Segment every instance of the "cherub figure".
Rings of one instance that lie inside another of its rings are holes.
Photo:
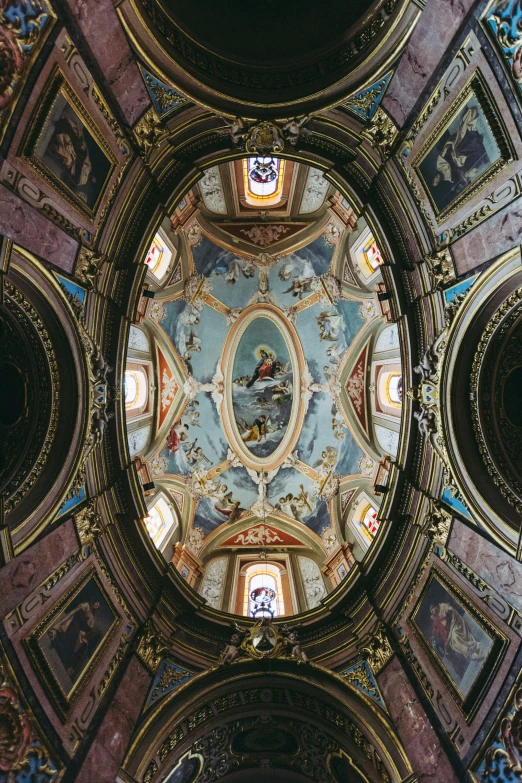
[[[227,126],[233,143],[237,144],[245,138],[247,131],[245,124],[241,117],[237,117],[232,120],[226,117],[221,117]]]
[[[221,664],[229,664],[238,659],[241,655],[241,644],[248,630],[248,629],[235,624],[236,632],[232,634],[229,643],[224,648],[220,655],[219,662]]]
[[[307,114],[300,118],[294,118],[285,123],[282,127],[283,135],[286,141],[295,147],[301,135],[302,136],[311,136],[312,132],[307,128],[302,127],[311,120]]]
[[[419,431],[424,438],[429,438],[430,434],[436,432],[436,417],[434,411],[423,406],[420,411],[414,412],[414,416],[417,421]]]
[[[285,645],[291,648],[290,654],[292,658],[296,658],[299,663],[307,663],[309,660],[305,652],[302,648],[297,629],[297,627],[291,629],[286,623],[281,629],[284,639]]]

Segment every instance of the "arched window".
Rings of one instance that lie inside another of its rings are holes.
[[[398,408],[402,408],[402,373],[397,369],[381,372],[378,373],[378,395],[380,404],[383,409],[387,407]],[[398,368],[400,365],[394,365]]]
[[[377,533],[379,526],[379,521],[377,518],[378,511],[371,504],[367,504],[362,510],[362,513],[358,523],[364,536],[371,542]]]
[[[177,520],[169,503],[163,497],[159,497],[149,511],[148,515],[145,519],[145,524],[148,532],[155,546],[160,550],[169,533],[174,530],[177,525]]]
[[[245,589],[243,615],[257,619],[274,617],[284,615],[284,605],[280,570],[274,565],[264,562],[251,565],[246,570]]]
[[[126,411],[142,408],[147,399],[148,385],[147,378],[143,370],[127,370],[124,375],[124,382],[125,404]]]
[[[378,510],[366,493],[362,493],[361,497],[356,503],[348,523],[349,527],[355,536],[356,541],[364,552],[367,551],[374,539],[379,529]],[[347,534],[349,538],[349,531],[347,528]]]
[[[172,253],[170,249],[162,239],[158,232],[154,238],[147,254],[145,261],[150,273],[159,281],[163,278],[167,271],[172,257]]]
[[[285,162],[277,157],[250,157],[243,160],[243,166],[245,190],[247,204],[269,206],[276,204],[280,199],[283,185]]]
[[[363,255],[367,265],[372,273],[376,271],[383,262],[382,254],[373,236],[371,236],[368,244],[363,248]]]
[[[354,267],[358,270],[366,281],[373,277],[384,260],[378,244],[369,227],[367,225],[363,230],[350,249],[350,255],[354,263]]]
[[[387,387],[387,392],[389,400],[393,404],[398,405],[402,405],[402,376],[397,373],[390,373],[388,380]]]

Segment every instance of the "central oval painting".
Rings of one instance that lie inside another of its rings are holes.
[[[265,317],[258,317],[249,324],[242,335],[235,354],[232,375],[232,402],[234,417],[241,440],[251,453],[258,457],[268,457],[275,451],[284,438],[291,415],[293,398],[293,375],[291,359],[284,336],[274,322]]]

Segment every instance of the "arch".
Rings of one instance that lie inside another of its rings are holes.
[[[240,732],[263,725],[284,728],[292,733],[287,754],[282,752],[279,757],[280,766],[301,775],[299,766],[293,765],[290,758],[297,742],[303,750],[295,756],[305,758],[304,751],[319,737],[328,737],[330,750],[323,759],[324,764],[342,749],[362,775],[371,783],[382,783],[383,777],[393,783],[398,783],[407,777],[412,771],[400,741],[387,714],[363,693],[336,675],[314,664],[306,664],[306,679],[299,665],[294,661],[282,658],[273,658],[268,661],[240,660],[226,667],[214,668],[195,677],[180,690],[174,690],[152,708],[131,745],[122,768],[122,773],[139,782],[156,783],[165,778],[189,749],[194,753],[213,747],[219,730],[222,741],[223,758],[228,765],[222,768],[224,780],[229,773],[248,769],[248,760],[234,739]],[[211,763],[206,752],[206,764]]]
[[[0,306],[0,352],[7,366],[15,368],[18,390],[18,403],[10,409],[13,417],[0,424],[0,440],[3,446],[3,463],[0,467],[0,488],[4,497],[5,521],[9,528],[16,554],[26,548],[55,517],[68,498],[80,492],[85,480],[83,469],[94,409],[91,391],[93,384],[93,356],[86,351],[89,339],[82,321],[84,290],[67,278],[50,273],[37,258],[23,248],[9,243],[5,259],[8,271],[3,278],[3,300]],[[93,355],[99,349],[92,342]],[[55,481],[59,469],[61,481]],[[101,397],[105,394],[100,385]]]
[[[492,386],[494,374],[489,356],[495,364],[504,350],[503,334],[509,335],[520,308],[520,292],[522,288],[522,274],[520,266],[520,249],[516,248],[499,258],[474,282],[460,293],[461,304],[446,333],[447,346],[441,361],[440,374],[440,415],[448,459],[454,483],[454,491],[459,493],[474,518],[487,528],[497,543],[515,556],[519,536],[522,507],[522,489],[520,479],[511,471],[511,477],[499,464],[507,465],[507,461],[493,454],[487,435],[487,427],[495,428],[492,414],[488,413],[486,401],[496,399]],[[478,449],[469,449],[469,443],[477,443]],[[464,389],[469,398],[464,402]]]

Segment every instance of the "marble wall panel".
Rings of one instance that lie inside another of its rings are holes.
[[[67,0],[70,11],[75,18],[100,69],[104,74],[110,88],[128,124],[133,126],[151,103],[144,83],[113,4],[110,0]]]
[[[57,569],[43,582],[32,584],[30,592],[4,620],[5,631],[12,645],[14,653],[23,669],[38,701],[63,743],[64,748],[71,756],[75,753],[96,712],[119,665],[124,658],[134,630],[133,620],[125,611],[107,578],[102,561],[94,554],[83,560],[75,553],[67,560],[60,562]],[[27,642],[34,630],[55,608],[60,606],[60,601],[74,590],[86,571],[92,572],[93,567],[117,618],[115,625],[96,653],[95,669],[85,669],[75,687],[74,694],[67,706],[56,695],[57,688],[43,671],[39,671],[34,651],[28,649]],[[20,558],[27,556],[25,551]]]
[[[522,612],[522,564],[514,559],[483,537],[475,530],[470,528],[457,519],[454,519],[448,548],[479,575],[483,579],[517,609]]]
[[[465,16],[473,4],[473,0],[430,0],[425,7],[388,88],[382,104],[400,127],[404,125],[416,103],[445,53],[449,44],[461,25]]]
[[[456,271],[459,276],[495,258],[521,243],[522,231],[522,198],[519,198],[479,225],[470,232],[452,244],[452,251],[454,256]]]
[[[26,598],[40,583],[71,555],[78,549],[78,542],[73,521],[69,518],[66,522],[23,552],[0,570],[0,578],[2,586],[0,593],[0,616],[4,617]]]
[[[377,677],[378,683],[409,759],[420,783],[426,783],[437,780],[446,783],[459,783],[459,778],[453,768],[442,746],[397,657],[395,657]]]
[[[113,783],[123,760],[128,744],[152,681],[152,677],[138,658],[134,656],[131,660],[85,760],[76,779],[76,783],[90,783],[95,780],[99,783]]]
[[[72,272],[79,243],[61,230],[19,197],[0,183],[0,233],[36,255],[40,258],[67,272]]]

